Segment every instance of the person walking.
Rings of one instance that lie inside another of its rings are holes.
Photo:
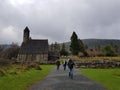
[[[60,66],[60,61],[58,59],[56,63],[57,69],[58,71]]]
[[[73,78],[73,68],[75,64],[74,63],[72,59],[69,59],[68,64],[69,72],[69,76],[72,80]]]
[[[66,59],[63,64],[64,70],[66,70],[67,63]]]

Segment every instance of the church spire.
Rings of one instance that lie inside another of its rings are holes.
[[[29,35],[30,31],[28,27],[26,25],[26,29],[25,27],[23,37],[23,42],[27,42],[29,39]]]

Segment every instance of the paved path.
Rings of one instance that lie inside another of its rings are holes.
[[[68,76],[68,72],[69,72],[68,68],[66,71],[64,71],[62,65],[59,71],[55,70],[57,69],[55,67],[46,78],[34,85],[29,88],[29,90],[106,90],[103,86],[93,81],[92,81],[86,77],[82,75],[78,69],[74,69],[74,75],[73,79],[70,79]]]

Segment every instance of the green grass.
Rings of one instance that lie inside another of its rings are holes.
[[[0,77],[0,90],[25,90],[31,85],[44,78],[50,71],[54,66],[55,65],[41,65],[42,70],[39,70],[31,69],[25,72],[15,75],[13,75],[9,74],[3,77]]]
[[[120,69],[81,69],[81,72],[85,75],[93,80],[94,80],[102,84],[109,90],[120,90]]]

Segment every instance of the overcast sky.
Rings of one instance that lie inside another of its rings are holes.
[[[23,31],[26,26],[28,26],[30,30],[30,36],[34,39],[48,39],[49,43],[54,42],[63,42],[70,41],[70,38],[73,31],[75,31],[79,38],[82,39],[94,38],[101,39],[120,39],[120,0],[0,0],[0,44],[8,44],[14,42],[21,44],[23,39]]]

